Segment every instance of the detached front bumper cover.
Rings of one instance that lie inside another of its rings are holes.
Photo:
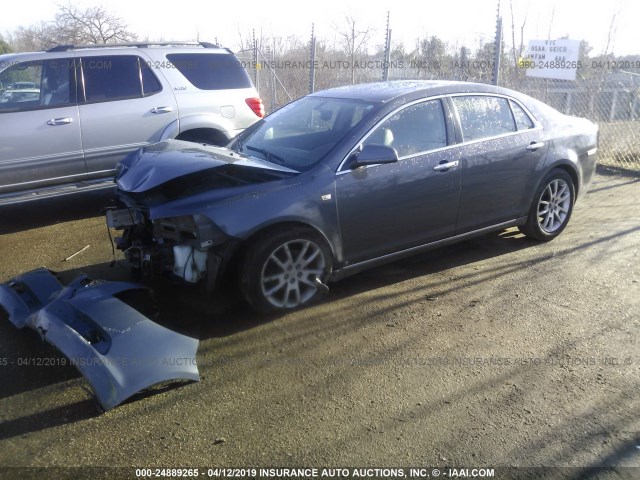
[[[157,324],[142,313],[150,302],[139,301],[150,298],[148,290],[142,286],[125,282],[94,281],[82,274],[67,286],[63,286],[49,269],[38,269],[19,276],[0,286],[0,305],[8,312],[10,321],[18,328],[29,327],[39,332],[42,338],[63,353],[87,380],[103,410],[109,410],[141,390],[162,382],[181,379],[199,381],[196,359],[198,340],[175,332]]]

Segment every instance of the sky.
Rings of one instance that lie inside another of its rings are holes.
[[[403,43],[407,50],[414,49],[417,39],[436,35],[455,47],[475,47],[482,41],[490,41],[494,38],[498,0],[427,0],[417,1],[395,0],[322,0],[318,3],[291,0],[273,1],[258,0],[226,1],[181,0],[176,2],[117,0],[73,0],[79,8],[101,5],[123,19],[139,37],[155,40],[199,40],[215,41],[234,50],[239,48],[241,35],[246,38],[253,28],[267,38],[296,36],[306,41],[310,37],[311,25],[315,24],[316,36],[331,44],[340,44],[337,31],[346,28],[346,17],[354,17],[358,29],[370,29],[371,45],[382,45],[384,41],[386,16],[390,13],[393,44]],[[640,54],[637,23],[640,18],[640,3],[636,0],[602,0],[591,3],[569,0],[502,0],[500,10],[503,19],[505,47],[511,47],[512,4],[516,35],[516,44],[520,44],[520,27],[526,17],[524,32],[525,41],[536,39],[554,39],[569,35],[570,39],[587,40],[593,48],[592,54],[602,54],[607,47],[607,39],[611,28],[613,41],[607,50],[618,55]],[[26,4],[5,0],[0,17],[0,34],[5,35],[20,26],[27,26],[52,19],[62,1],[31,0]]]

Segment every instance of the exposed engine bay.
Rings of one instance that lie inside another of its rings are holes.
[[[143,210],[131,208],[107,210],[107,227],[122,231],[122,235],[115,238],[114,242],[117,248],[123,251],[125,257],[134,272],[146,277],[162,276],[192,284],[203,282],[208,292],[214,289],[220,267],[228,254],[232,240],[223,233],[204,215],[183,216],[159,219],[151,221]]]

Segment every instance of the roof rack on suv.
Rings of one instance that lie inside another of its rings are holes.
[[[124,43],[102,44],[86,44],[74,45],[70,44],[66,45],[58,45],[47,50],[47,52],[60,52],[78,49],[99,48],[129,47],[146,48],[152,46],[201,46],[205,48],[223,48],[217,45],[207,42],[192,42],[170,41],[168,42],[140,42]]]

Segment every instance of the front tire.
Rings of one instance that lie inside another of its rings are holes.
[[[569,174],[563,170],[554,169],[546,176],[535,194],[525,225],[518,227],[520,231],[529,237],[539,241],[550,241],[559,235],[564,229],[570,220],[575,200],[575,186],[573,180]]]
[[[324,239],[316,232],[303,228],[295,228],[291,230],[281,230],[269,236],[263,236],[254,241],[247,251],[242,266],[241,286],[244,297],[256,312],[266,314],[284,312],[306,306],[317,300],[322,294],[322,290],[317,283],[316,278],[323,281],[331,270],[332,264],[331,252]]]

